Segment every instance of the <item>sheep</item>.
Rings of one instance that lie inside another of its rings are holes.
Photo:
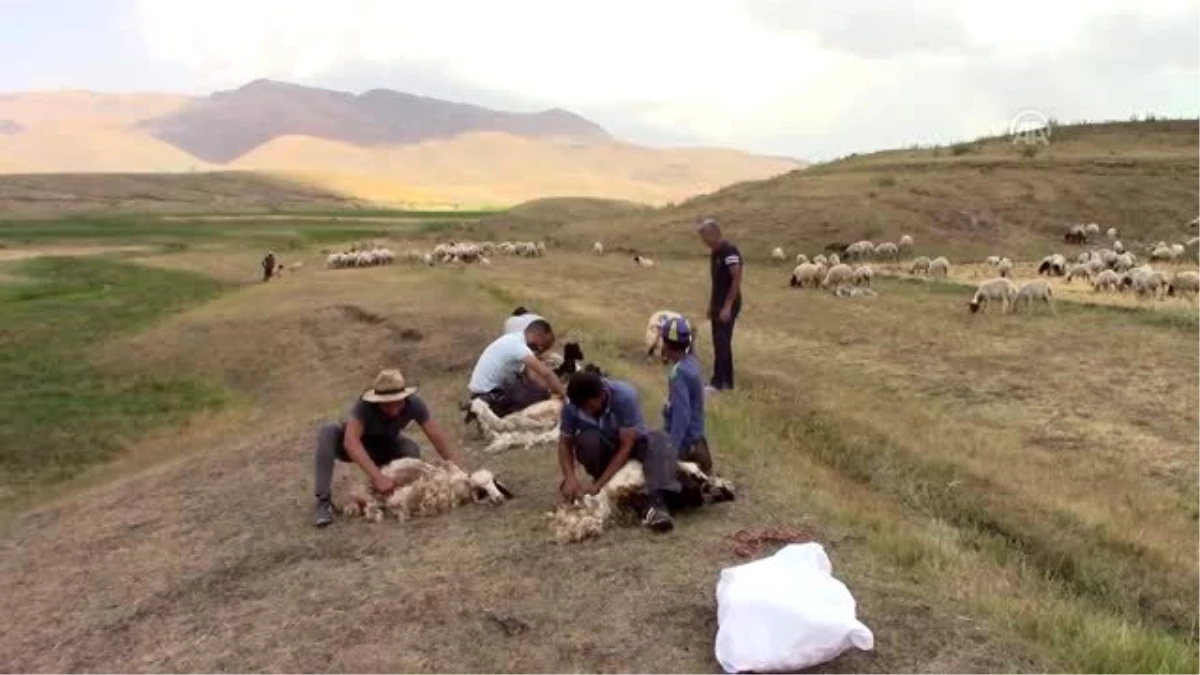
[[[874,248],[873,252],[876,258],[883,260],[899,260],[899,249],[896,244],[889,242],[883,242]]]
[[[560,544],[582,541],[601,534],[609,522],[630,522],[641,512],[646,503],[645,478],[641,463],[637,460],[630,460],[619,469],[597,494],[584,496],[572,504],[562,504],[553,512],[546,514],[554,540]],[[714,503],[732,501],[736,498],[733,485],[724,479],[706,474],[693,462],[678,462],[677,475],[682,488],[672,509],[679,510]]]
[[[841,263],[840,256],[836,253],[831,253],[828,257],[828,264],[831,266],[835,266]]]
[[[669,310],[660,310],[653,313],[650,317],[646,325],[644,342],[646,349],[646,360],[653,358],[656,350],[660,350],[662,341],[661,332],[662,326],[666,324],[669,320],[683,318],[680,313]]]
[[[1098,236],[1100,231],[1100,227],[1096,222],[1091,222],[1084,226],[1084,232],[1085,236],[1089,237]]]
[[[950,264],[947,258],[940,256],[929,262],[929,276],[932,278],[946,278],[949,272]]]
[[[1118,231],[1116,227],[1111,227],[1107,229],[1106,234],[1107,238],[1111,240],[1115,239],[1118,235]]]
[[[1092,273],[1087,264],[1076,264],[1069,268],[1065,278],[1065,283],[1069,283],[1076,278],[1084,278],[1090,281]]]
[[[1125,248],[1120,240],[1113,241],[1112,249],[1115,253],[1119,254],[1125,252]]]
[[[1092,278],[1092,286],[1094,292],[1100,292],[1105,291],[1112,292],[1118,290],[1120,282],[1120,277],[1114,270],[1106,270],[1101,271]]]
[[[593,252],[598,255],[603,255],[604,251],[604,245],[599,241],[595,241],[592,246]]]
[[[1060,254],[1052,254],[1042,259],[1039,265],[1037,272],[1039,275],[1062,276],[1066,274],[1066,258]]]
[[[1183,255],[1185,251],[1185,246],[1182,244],[1176,243],[1169,246],[1173,254],[1173,259],[1177,258]]]
[[[1064,243],[1073,244],[1082,244],[1086,243],[1087,235],[1082,225],[1071,225],[1063,237]]]
[[[1163,272],[1150,269],[1141,269],[1134,272],[1129,279],[1129,284],[1140,299],[1159,299],[1169,284],[1166,276]],[[1123,278],[1122,284],[1127,283]]]
[[[495,505],[501,504],[512,495],[489,471],[481,469],[469,474],[459,467],[443,460],[428,462],[414,458],[400,458],[381,468],[383,474],[395,480],[398,486],[391,494],[384,496],[361,484],[352,492],[349,500],[340,505],[339,511],[346,516],[362,516],[373,522],[378,522],[387,514],[402,520],[439,515],[470,501],[485,502]]]
[[[783,249],[776,246],[771,252],[771,257],[773,260],[782,261],[787,260]]]
[[[638,255],[633,256],[633,261],[639,266],[645,268],[651,268],[656,267],[656,262],[653,260],[644,256]]]
[[[802,253],[798,253],[795,258],[795,263],[798,265],[803,264],[809,262],[808,257]]]
[[[839,286],[834,292],[834,296],[841,297],[853,298],[864,297],[874,297],[879,296],[877,292],[870,288],[851,286]]]
[[[485,266],[491,266],[491,260],[484,256],[478,257],[478,264]]]
[[[1009,258],[1003,257],[997,265],[998,272],[1001,277],[1008,278],[1012,276],[1013,264]]]
[[[1173,248],[1163,245],[1157,246],[1150,252],[1150,260],[1155,261],[1172,261],[1179,255]]]
[[[425,265],[429,266],[433,266],[435,262],[434,258],[431,254],[427,253],[422,256],[422,261]]]
[[[1016,312],[1019,307],[1023,305],[1028,313],[1032,313],[1032,304],[1038,302],[1044,304],[1052,315],[1056,313],[1054,305],[1053,290],[1049,282],[1043,279],[1035,279],[1023,284],[1018,291],[1012,305],[1012,311]]]
[[[821,287],[827,289],[835,289],[839,286],[850,282],[853,272],[849,265],[843,264],[839,264],[830,268],[821,283]]]
[[[1076,259],[1076,263],[1083,264],[1089,262],[1092,256],[1092,252],[1085,251],[1080,253],[1079,253]]]
[[[988,256],[985,260],[986,264],[991,267],[995,267],[999,265],[1000,260],[1000,256],[991,255],[993,256]]]
[[[817,254],[812,260],[813,264],[829,266],[828,258],[823,254]]]
[[[1094,256],[1086,265],[1090,275],[1093,276],[1109,268],[1099,257]]]
[[[869,240],[861,240],[846,247],[843,251],[844,257],[848,260],[860,260],[873,254],[876,246]]]
[[[909,253],[912,249],[914,245],[914,241],[912,235],[904,234],[899,238],[898,247],[902,253]]]
[[[1195,299],[1200,299],[1200,273],[1193,271],[1183,271],[1175,273],[1167,287],[1166,296],[1187,295],[1192,295]]]
[[[823,276],[820,266],[815,264],[806,262],[799,265],[794,268],[790,282],[791,287],[817,287],[820,283]]]
[[[995,301],[1000,301],[1002,314],[1008,312],[1018,293],[1017,287],[1011,280],[1001,277],[984,282],[978,286],[976,291],[968,305],[971,313],[977,313],[983,308]]]
[[[538,445],[554,443],[561,433],[558,425],[563,403],[554,398],[537,403],[501,418],[497,416],[484,399],[474,398],[467,407],[471,414],[468,418],[477,422],[479,432],[488,442],[483,451],[488,454],[496,454],[517,446],[528,448]]]
[[[924,256],[920,256],[913,260],[910,267],[910,273],[914,275],[921,273],[929,273],[931,263],[930,259]]]
[[[873,270],[870,265],[863,264],[853,270],[852,275],[852,283],[856,286],[870,287],[874,274]]]

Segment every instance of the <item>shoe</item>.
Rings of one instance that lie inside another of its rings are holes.
[[[720,393],[720,390],[712,385],[706,385],[704,389],[705,396],[714,395]]]
[[[314,510],[314,525],[317,527],[324,527],[330,525],[333,519],[333,506],[331,500],[326,497],[317,499]]]
[[[647,512],[643,521],[643,525],[649,529],[656,532],[667,532],[673,530],[673,520],[670,514],[665,508],[657,507],[651,507]]]

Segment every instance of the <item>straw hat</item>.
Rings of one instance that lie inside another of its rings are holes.
[[[365,401],[375,403],[394,402],[403,400],[417,392],[418,388],[414,386],[407,386],[401,371],[397,369],[384,369],[377,375],[371,388],[364,392],[361,398]]]

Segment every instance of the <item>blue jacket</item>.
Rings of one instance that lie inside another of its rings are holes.
[[[668,434],[677,453],[682,454],[693,443],[705,437],[704,384],[700,365],[695,356],[690,353],[670,368],[668,379],[668,399],[664,409],[664,427]]]
[[[562,435],[572,437],[582,431],[590,429],[599,431],[602,436],[614,445],[618,443],[620,428],[633,428],[637,430],[639,439],[646,435],[646,426],[642,415],[639,396],[635,388],[624,381],[605,379],[604,383],[609,395],[607,407],[600,414],[598,418],[594,418],[568,401],[561,411],[560,428]]]

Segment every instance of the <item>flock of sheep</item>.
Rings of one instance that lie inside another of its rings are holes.
[[[790,286],[800,288],[821,288],[841,297],[873,297],[877,294],[870,286],[876,272],[867,260],[898,262],[902,256],[912,252],[914,241],[910,235],[904,234],[897,243],[886,241],[877,244],[869,240],[860,240],[841,248],[841,253],[818,254],[809,259],[807,255],[800,253],[795,258],[796,266],[791,273]],[[787,260],[786,253],[778,246],[770,252],[773,260]],[[948,269],[948,262],[943,258],[938,258],[937,267],[943,275]],[[929,268],[929,259],[921,258],[925,263],[925,269]]]
[[[439,244],[431,251],[424,252],[412,249],[405,252],[403,258],[407,263],[428,265],[460,263],[469,264],[476,263],[486,266],[491,264],[490,256],[500,254],[524,257],[539,257],[545,255],[547,249],[544,241],[530,242],[526,241],[512,242],[508,241],[500,242],[484,241],[480,242],[452,242]],[[393,264],[397,256],[388,248],[365,247],[327,254],[327,266],[331,269],[339,269]]]
[[[356,248],[343,252],[337,252],[329,253],[327,257],[327,266],[331,269],[360,268],[393,264],[396,257],[390,249],[379,247],[373,247],[360,250]]]

